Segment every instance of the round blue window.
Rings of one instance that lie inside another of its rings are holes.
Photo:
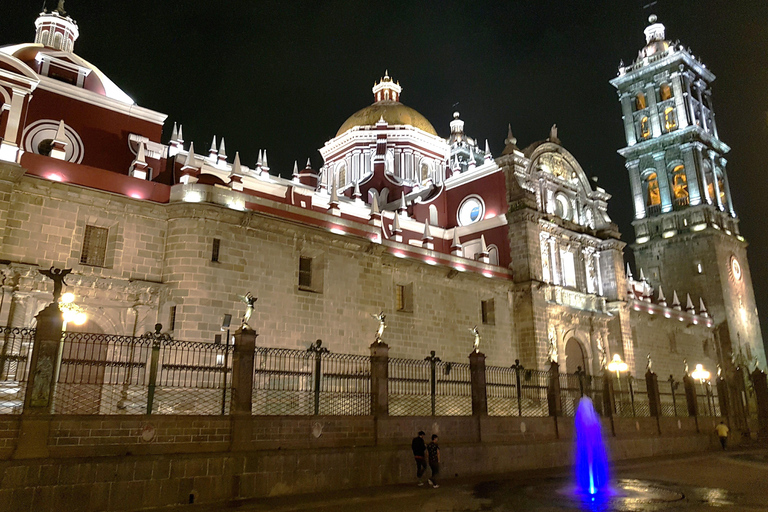
[[[485,212],[485,205],[480,197],[474,195],[468,197],[460,204],[457,217],[459,225],[463,226],[471,224],[482,220]]]

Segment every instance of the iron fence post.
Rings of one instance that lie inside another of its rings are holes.
[[[431,405],[431,415],[435,417],[436,409],[436,363],[441,361],[441,359],[435,355],[435,351],[431,351],[429,357],[425,357],[425,361],[430,362],[430,383]]]
[[[636,417],[635,403],[634,398],[634,391],[633,384],[634,378],[632,375],[628,375],[628,386],[633,417]]]
[[[153,339],[152,344],[150,366],[149,376],[148,393],[146,414],[151,416],[153,406],[159,363],[159,355],[161,344],[160,339]]]
[[[142,337],[152,339],[152,348],[150,364],[149,381],[148,387],[147,408],[146,414],[149,415],[152,413],[155,391],[159,368],[159,354],[162,342],[171,340],[171,336],[166,333],[162,333],[162,324],[158,323],[154,325],[155,331],[146,332]]]
[[[318,339],[308,347],[307,351],[314,354],[315,358],[314,381],[314,415],[319,415],[320,403],[320,396],[322,380],[322,355],[329,352],[327,348],[322,346],[322,340]]]
[[[230,334],[230,330],[231,329],[227,328],[226,333],[226,339],[224,345],[225,352],[224,354],[223,377],[222,393],[221,414],[224,415],[226,414],[226,406],[227,384],[227,372],[229,360]]]
[[[515,370],[516,387],[517,393],[518,412],[518,416],[521,417],[522,415],[522,405],[521,400],[522,396],[522,390],[520,374],[524,369],[524,366],[520,364],[519,359],[515,359],[515,364],[510,367]]]
[[[678,416],[676,404],[676,398],[675,391],[677,387],[677,384],[674,379],[673,375],[670,374],[668,381],[670,384],[671,393],[673,405],[674,416],[676,417]]]

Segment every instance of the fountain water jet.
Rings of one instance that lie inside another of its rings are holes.
[[[602,433],[600,418],[597,413],[590,398],[582,397],[579,402],[575,416],[575,466],[577,493],[592,496],[608,491],[609,478],[608,463],[605,445]]]

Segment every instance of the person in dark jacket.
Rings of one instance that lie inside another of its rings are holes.
[[[412,451],[416,462],[417,482],[420,487],[424,485],[422,478],[426,470],[427,465],[426,452],[427,447],[424,438],[426,432],[419,431],[417,436],[412,441]]]
[[[428,460],[431,471],[431,477],[428,481],[433,488],[438,488],[437,476],[439,475],[441,458],[440,455],[440,450],[438,444],[438,435],[433,434],[430,442],[427,446],[428,456]]]

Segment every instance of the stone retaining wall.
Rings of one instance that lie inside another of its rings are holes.
[[[570,463],[573,418],[423,417],[202,417],[98,417],[74,416],[0,420],[0,510],[45,512],[70,509],[93,511],[134,510],[184,503],[211,503],[250,498],[409,482],[414,478],[410,441],[418,430],[439,434],[446,479],[527,469],[564,466]],[[605,435],[614,460],[705,450],[715,445],[712,431],[716,418],[662,418],[659,424],[652,418],[614,418],[605,420]]]

